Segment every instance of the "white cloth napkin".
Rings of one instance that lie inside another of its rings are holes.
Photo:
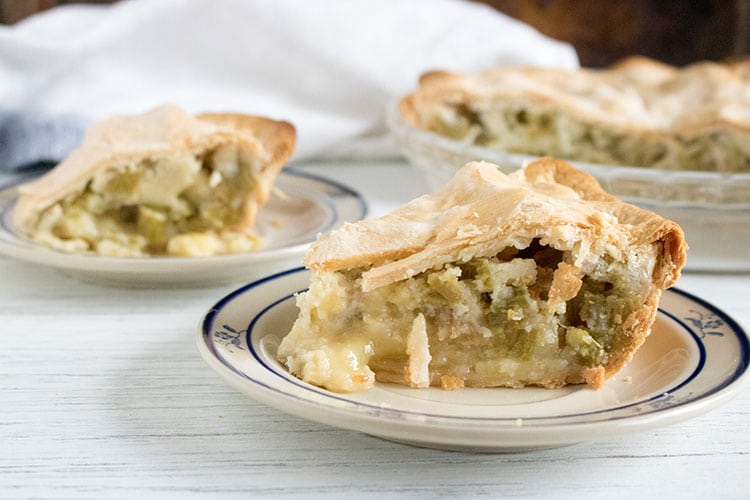
[[[357,139],[384,134],[384,109],[391,100],[414,89],[420,73],[433,69],[476,71],[506,62],[574,68],[579,63],[572,47],[546,38],[527,26],[482,5],[459,0],[129,0],[110,6],[66,6],[34,16],[17,25],[0,27],[0,168],[13,168],[39,160],[59,160],[77,144],[86,125],[112,114],[141,112],[164,103],[174,103],[190,111],[236,111],[290,120],[298,129],[297,159],[349,149]]]

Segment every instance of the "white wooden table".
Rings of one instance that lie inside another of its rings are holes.
[[[0,498],[161,498],[273,496],[327,497],[472,497],[476,496],[581,498],[750,498],[750,389],[748,385],[732,402],[702,417],[657,430],[553,450],[509,455],[481,455],[414,448],[292,417],[243,396],[225,384],[201,359],[194,344],[198,321],[209,306],[240,284],[193,290],[126,290],[85,284],[49,269],[0,257]],[[408,166],[394,161],[356,165],[338,164],[304,166],[308,170],[345,183],[366,195],[376,216],[425,191],[423,182]],[[695,274],[687,273],[678,286],[709,301],[734,317],[747,330],[750,325],[750,274]]]

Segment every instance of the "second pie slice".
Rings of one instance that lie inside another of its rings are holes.
[[[605,192],[592,177],[560,161],[544,158],[507,177],[489,163],[471,163],[462,168],[444,190],[417,199],[383,217],[349,224],[319,239],[304,260],[312,272],[311,288],[297,297],[300,313],[290,333],[281,342],[277,355],[293,374],[308,382],[340,393],[368,389],[377,380],[420,388],[434,385],[450,390],[465,387],[519,387],[534,385],[550,388],[583,382],[597,388],[627,363],[651,331],[662,290],[674,284],[685,261],[686,244],[680,226],[653,213],[625,203]]]
[[[20,196],[14,211],[13,223],[21,233],[44,245],[66,252],[124,257],[159,256],[202,256],[243,252],[258,248],[260,240],[251,230],[259,208],[268,200],[275,179],[294,147],[295,131],[291,124],[262,117],[232,113],[206,113],[194,116],[173,105],[166,105],[142,114],[112,117],[92,126],[80,147],[46,175],[20,187]]]

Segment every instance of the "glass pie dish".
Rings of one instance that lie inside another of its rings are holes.
[[[683,171],[599,164],[570,161],[574,166],[595,176],[604,189],[628,202],[657,213],[680,224],[685,232],[690,249],[686,269],[700,271],[750,271],[750,173],[733,173],[698,171]],[[387,110],[387,123],[403,154],[422,174],[431,190],[438,190],[455,174],[456,170],[469,161],[482,160],[497,164],[503,172],[510,173],[537,157],[499,151],[456,140],[414,127],[404,120],[399,111],[398,102],[393,102]]]

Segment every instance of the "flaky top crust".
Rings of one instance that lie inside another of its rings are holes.
[[[20,196],[14,211],[14,223],[20,230],[30,230],[40,212],[69,195],[82,191],[89,180],[100,170],[139,162],[145,159],[188,153],[199,155],[223,144],[234,144],[251,157],[257,159],[260,189],[253,195],[259,203],[264,203],[270,194],[271,183],[293,150],[296,137],[294,127],[288,123],[255,116],[229,113],[209,113],[193,116],[173,105],[166,105],[140,115],[115,116],[94,125],[87,131],[82,145],[60,164],[39,179],[20,187]]]
[[[750,59],[731,64],[700,62],[679,69],[642,57],[632,57],[606,70],[581,69],[573,70],[516,66],[499,67],[474,75],[437,71],[424,74],[420,79],[418,91],[402,98],[400,105],[402,115],[408,123],[420,127],[423,112],[444,103],[455,104],[464,103],[474,110],[491,108],[493,102],[510,101],[563,110],[587,123],[608,125],[624,130],[643,133],[691,136],[718,129],[729,129],[750,133]]]
[[[467,261],[472,258],[493,256],[508,247],[525,248],[534,240],[559,249],[576,249],[579,267],[585,267],[587,257],[605,250],[616,255],[634,245],[658,244],[659,248],[653,282],[660,288],[671,286],[678,278],[686,257],[686,245],[683,233],[678,225],[651,212],[623,202],[603,190],[594,178],[562,161],[543,158],[510,175],[502,174],[495,165],[484,162],[472,162],[463,167],[440,192],[423,196],[380,218],[349,223],[319,239],[305,257],[305,265],[315,271],[331,271],[364,268],[362,284],[365,291],[407,278],[448,262]]]

